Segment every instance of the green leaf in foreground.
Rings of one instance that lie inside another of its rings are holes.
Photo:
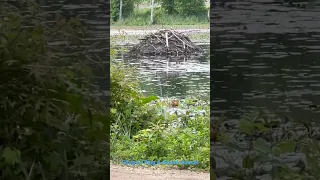
[[[146,104],[153,101],[158,99],[158,97],[156,96],[149,96],[147,97],[142,99],[142,104]]]
[[[242,119],[239,121],[239,127],[240,131],[248,135],[251,135],[253,131],[254,127],[254,124],[252,122]]]
[[[274,156],[279,157],[280,156],[282,151],[281,150],[280,148],[276,146],[277,147],[273,147],[272,150]]]
[[[296,142],[292,141],[285,141],[287,142],[283,142],[278,145],[278,146],[280,149],[282,153],[287,153],[294,152],[296,146]]]
[[[258,139],[254,142],[253,147],[257,150],[264,153],[270,153],[271,151],[271,149],[269,143],[264,140],[265,139],[260,138]]]
[[[19,163],[20,159],[20,150],[13,148],[13,149],[9,147],[6,147],[3,149],[2,156],[4,158],[5,162],[11,165],[13,165],[17,163]]]

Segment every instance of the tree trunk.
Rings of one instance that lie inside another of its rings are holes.
[[[122,0],[120,0],[120,4],[119,17],[119,21],[122,21]]]
[[[154,24],[153,23],[154,7],[154,0],[152,0],[151,13],[150,21],[150,25]]]

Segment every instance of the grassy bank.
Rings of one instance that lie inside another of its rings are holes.
[[[142,106],[145,112],[153,112],[154,116],[151,118],[142,120],[147,122],[149,125],[144,128],[142,128],[135,133],[130,132],[129,128],[123,129],[119,121],[112,124],[111,143],[111,159],[114,164],[121,164],[122,160],[133,161],[145,160],[158,162],[169,161],[196,161],[199,163],[195,165],[171,165],[154,165],[141,163],[135,166],[153,166],[159,168],[169,168],[190,169],[208,171],[209,169],[209,151],[210,151],[208,130],[209,122],[209,103],[192,98],[188,98],[180,101],[178,107],[174,108],[170,108],[171,102],[173,100],[168,99],[153,101]],[[149,116],[151,115],[142,111],[137,113],[146,114],[143,116]]]
[[[127,26],[129,25],[114,24],[112,25],[111,26],[111,30],[127,29],[134,30],[145,30],[162,29],[206,29],[210,28],[210,24],[206,24],[188,25],[142,25],[144,26],[133,25]]]
[[[134,44],[138,43],[139,41],[144,35],[124,35],[120,34],[122,35],[117,35],[111,36],[111,41],[115,43],[117,45]],[[190,38],[190,40],[196,43],[210,43],[210,33],[196,33],[192,34],[190,34],[186,35]]]
[[[189,16],[185,16],[177,14],[175,14],[171,15],[164,12],[161,8],[157,7],[154,11],[154,25],[195,25],[199,26],[200,25],[204,25],[209,26],[209,21],[208,17],[206,13],[202,13],[197,15]],[[148,8],[145,8],[141,9],[137,9],[132,15],[132,16],[125,18],[123,21],[119,22],[111,22],[111,26],[149,26],[151,10]]]

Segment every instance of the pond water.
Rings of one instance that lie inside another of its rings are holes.
[[[138,78],[141,82],[142,90],[145,95],[154,95],[167,98],[173,97],[180,98],[184,98],[188,96],[192,96],[200,98],[204,100],[209,100],[210,82],[210,63],[209,59],[210,47],[209,45],[201,44],[197,44],[200,46],[206,51],[203,54],[187,58],[182,57],[178,58],[152,58],[154,57],[146,58],[132,59],[124,54],[120,54],[117,59],[122,61],[126,64],[132,65],[138,69]]]
[[[320,8],[315,5],[311,8],[299,8],[282,5],[266,0],[262,1],[227,3],[226,8],[216,7],[211,10],[211,75],[212,79],[211,108],[212,121],[223,115],[229,125],[234,125],[243,114],[252,110],[261,109],[274,113],[277,117],[283,119],[288,116],[293,119],[306,122],[317,119],[320,114],[320,62],[319,58],[320,54]],[[285,162],[295,164],[299,158],[297,154],[283,158]],[[214,148],[216,152],[232,157],[230,153],[218,145]],[[223,161],[219,161],[217,165],[220,172],[228,167]],[[242,163],[235,160],[231,162]],[[238,158],[238,153],[234,157]]]
[[[211,35],[212,58],[211,65],[211,74],[213,82],[212,101],[213,106],[212,114],[219,116],[224,113],[231,120],[238,117],[245,111],[255,108],[261,108],[266,109],[272,112],[276,112],[283,117],[286,115],[302,120],[306,120],[314,118],[320,114],[320,91],[320,45],[320,9],[302,9],[285,7],[278,5],[255,3],[250,4],[239,4],[232,10],[216,9],[213,16],[219,15],[219,19],[212,20]]]

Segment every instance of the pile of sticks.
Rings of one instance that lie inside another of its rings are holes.
[[[203,51],[200,47],[194,44],[188,37],[183,34],[176,31],[170,30],[160,30],[160,31],[146,35],[143,39],[139,39],[140,43],[136,45],[131,49],[130,54],[134,55],[153,56],[177,56],[197,54],[202,53]]]

